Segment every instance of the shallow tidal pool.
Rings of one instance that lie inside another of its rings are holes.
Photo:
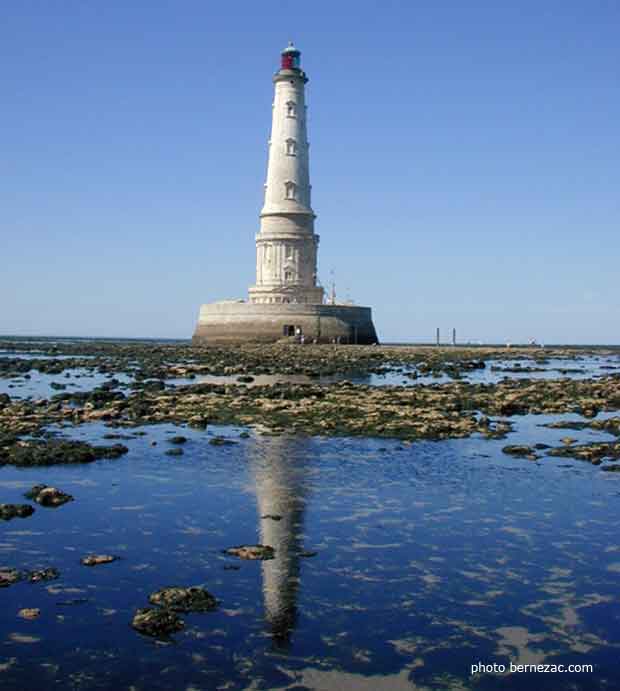
[[[610,689],[620,687],[618,656],[620,648],[620,535],[616,524],[620,502],[620,476],[579,461],[546,457],[535,462],[512,458],[500,452],[507,440],[470,439],[406,444],[394,440],[241,435],[242,428],[209,427],[207,431],[164,425],[116,430],[94,424],[57,430],[67,437],[106,444],[103,435],[118,431],[130,452],[119,459],[84,465],[21,469],[0,467],[0,503],[23,503],[23,492],[42,482],[72,493],[75,500],[56,509],[37,506],[32,517],[0,522],[0,566],[26,570],[55,567],[60,578],[42,583],[20,582],[0,590],[0,689],[48,688],[181,689],[241,688],[264,689]],[[146,638],[130,627],[135,610],[147,606],[150,593],[171,585],[206,587],[220,602],[216,612],[182,615],[186,628],[167,639]],[[470,675],[472,664],[592,664],[593,673]],[[517,418],[509,441],[557,443],[568,431],[538,426],[567,416]],[[275,560],[242,561],[222,553],[230,546],[260,543],[274,547]],[[81,566],[80,559],[91,552],[118,555],[118,561],[93,567]],[[168,456],[171,435],[186,435],[182,456]],[[610,436],[586,430],[569,434],[585,442]],[[40,618],[28,621],[17,615],[23,608],[40,608]],[[225,446],[208,443],[217,435],[236,442]]]

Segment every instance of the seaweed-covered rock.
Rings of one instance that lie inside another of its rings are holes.
[[[93,566],[110,563],[116,561],[120,559],[120,557],[111,555],[105,555],[91,554],[84,557],[80,560],[80,563],[85,566]]]
[[[34,508],[27,504],[0,504],[0,519],[5,520],[10,520],[17,517],[22,518],[26,518],[34,513]]]
[[[606,432],[620,437],[620,417],[613,417],[602,420],[578,421],[571,420],[567,421],[557,421],[542,426],[555,429],[561,429],[582,430],[588,428],[593,430]]]
[[[169,438],[168,441],[173,444],[184,444],[188,441],[186,437],[181,435],[176,435],[174,436]]]
[[[180,456],[184,454],[184,452],[182,448],[178,447],[174,447],[165,451],[165,455],[172,456]]]
[[[15,569],[0,567],[0,587],[7,587],[21,580],[21,575],[19,571]]]
[[[234,440],[219,436],[215,436],[209,440],[209,444],[216,446],[235,445],[233,444],[239,443]]]
[[[24,497],[34,500],[42,490],[46,489],[48,486],[44,484],[37,484],[31,488],[28,492],[24,493]]]
[[[197,586],[190,587],[167,587],[149,595],[149,603],[178,612],[205,612],[214,610],[217,606],[217,601],[215,597],[205,589]]]
[[[117,458],[128,452],[128,448],[121,444],[115,444],[111,446],[94,446],[82,441],[48,439],[50,440],[36,440],[22,441],[7,447],[0,448],[0,465],[9,464],[23,467],[38,466],[46,466],[62,464],[89,463],[101,458]]]
[[[36,619],[40,616],[41,612],[40,608],[24,608],[19,610],[18,615],[21,619],[32,620]]]
[[[567,421],[556,421],[542,425],[541,426],[552,429],[562,429],[581,430],[585,429],[589,427],[591,423],[584,421],[576,421],[571,420]]]
[[[599,465],[604,458],[612,459],[616,460],[620,459],[620,442],[593,442],[588,444],[576,445],[567,445],[550,449],[547,453],[551,456],[560,457],[569,457],[590,462],[595,465]]]
[[[523,415],[528,413],[529,409],[526,403],[521,403],[517,401],[498,401],[498,412],[502,415],[508,416],[519,415]]]
[[[535,451],[531,446],[523,445],[508,445],[502,448],[503,453],[514,456],[519,457],[524,457],[530,459],[537,457]]]
[[[131,625],[134,629],[143,634],[155,637],[165,637],[172,633],[178,632],[184,628],[184,622],[176,613],[168,609],[150,608],[142,608],[137,611],[133,618]]]
[[[48,568],[30,571],[25,574],[25,578],[32,583],[44,581],[54,580],[59,577],[59,572],[56,568],[48,567]]]
[[[74,500],[73,496],[54,487],[43,485],[35,485],[30,491],[25,494],[25,497],[33,500],[42,506],[54,508]]]
[[[225,550],[226,554],[243,559],[252,560],[269,560],[275,558],[275,550],[272,546],[257,544],[259,545],[247,545],[232,547]]]

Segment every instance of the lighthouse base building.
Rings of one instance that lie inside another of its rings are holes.
[[[254,304],[241,301],[223,301],[202,305],[193,341],[211,344],[230,344],[244,342],[262,342],[267,343],[289,338],[298,339],[303,335],[305,342],[368,344],[378,343],[370,307],[322,304]]]
[[[370,308],[336,303],[333,293],[328,305],[324,300],[324,290],[317,282],[317,261],[319,237],[314,231],[315,214],[311,206],[305,96],[306,73],[300,68],[300,52],[291,44],[282,52],[280,69],[273,77],[275,87],[267,178],[259,232],[256,236],[256,284],[250,288],[248,301],[224,301],[202,305],[193,341],[211,344],[227,344],[245,342],[272,342],[290,338],[307,341],[370,344],[378,342]]]

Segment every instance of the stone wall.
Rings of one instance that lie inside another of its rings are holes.
[[[378,342],[370,308],[345,305],[323,305],[283,304],[285,305],[255,304],[243,302],[220,302],[202,305],[193,340],[215,345],[231,343],[252,342],[274,342],[288,336],[284,327],[292,328],[294,334],[299,326],[307,342],[311,342],[315,339],[319,342],[330,342],[340,339],[340,343],[355,343],[366,344]]]

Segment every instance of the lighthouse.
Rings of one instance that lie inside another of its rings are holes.
[[[256,285],[249,289],[250,302],[256,304],[322,304],[324,290],[316,285],[319,236],[314,233],[314,213],[311,206],[311,190],[309,170],[309,146],[307,134],[307,108],[305,102],[305,88],[308,78],[300,65],[300,52],[291,42],[282,53],[280,68],[273,77],[274,87],[271,136],[269,142],[269,154],[264,203],[260,216],[260,231],[256,237]]]
[[[281,340],[362,344],[377,343],[377,337],[369,308],[352,304],[324,303],[324,291],[318,281],[318,257],[319,235],[315,233],[315,214],[312,208],[305,89],[309,79],[301,66],[301,52],[290,42],[281,53],[279,68],[273,76],[274,92],[267,172],[259,231],[255,236],[256,250],[256,283],[248,289],[248,301],[241,299],[223,300],[202,305],[193,338],[194,343],[221,344],[248,342],[275,342]]]

